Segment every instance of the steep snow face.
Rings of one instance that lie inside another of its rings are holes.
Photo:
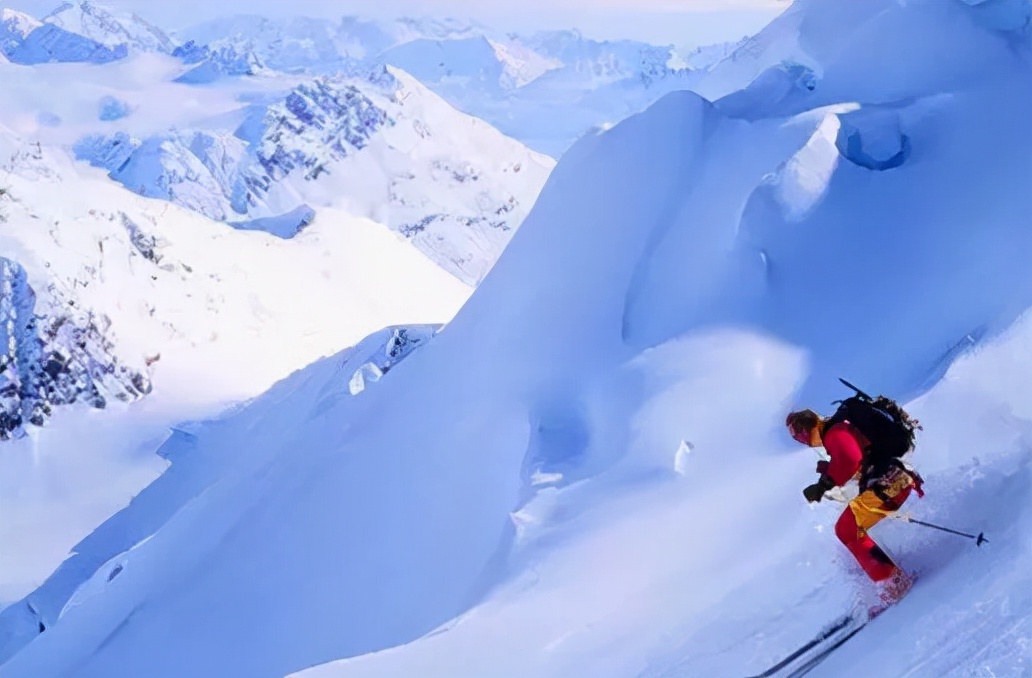
[[[1030,431],[1028,320],[1009,336],[998,333],[1032,305],[1030,197],[1012,188],[1032,182],[1032,101],[1029,50],[1019,36],[984,27],[968,6],[931,0],[887,4],[861,21],[851,0],[798,0],[805,41],[835,36],[835,50],[808,68],[820,76],[813,90],[794,90],[747,115],[679,91],[605,133],[584,138],[564,156],[527,220],[498,263],[448,328],[372,387],[345,398],[329,364],[314,367],[209,431],[154,494],[184,492],[170,503],[143,498],[97,534],[109,541],[89,565],[10,608],[23,615],[9,635],[37,636],[30,606],[36,598],[61,615],[4,666],[5,676],[212,675],[279,676],[337,658],[314,675],[590,676],[754,675],[854,603],[854,567],[828,528],[841,507],[804,505],[798,489],[812,478],[813,456],[788,442],[780,425],[792,404],[817,406],[841,395],[835,376],[905,399],[935,383],[967,348],[981,348],[913,408],[938,430],[914,461],[928,466],[929,499],[913,506],[929,521],[1000,533],[999,558],[950,546],[953,536],[879,524],[879,540],[923,577],[909,598],[858,636],[829,669],[829,675],[869,674],[871,652],[904,671],[1027,673],[1026,637],[1032,618],[1028,567]],[[808,12],[829,19],[838,8],[841,23],[807,23]]]
[[[174,467],[133,500],[136,505],[147,505],[149,519],[139,523],[137,511],[126,509],[113,517],[106,528],[95,532],[75,546],[74,551],[47,580],[47,594],[0,611],[0,664],[38,633],[40,627],[50,628],[66,613],[82,605],[128,568],[135,568],[125,557],[141,539],[145,541],[169,516],[192,497],[205,493],[225,472],[234,467],[244,474],[259,470],[275,460],[255,445],[242,445],[220,451],[215,439],[227,434],[234,437],[253,427],[266,428],[269,434],[290,426],[292,411],[281,406],[279,399],[293,395],[298,387],[310,394],[318,408],[329,411],[349,402],[355,395],[380,388],[379,381],[419,348],[427,344],[439,329],[440,325],[408,325],[379,330],[338,355],[318,361],[274,387],[259,407],[229,412],[217,421],[177,423],[170,434],[158,439],[157,456],[163,464],[171,463]],[[106,563],[100,576],[91,577],[98,565]],[[6,527],[4,535],[10,539],[12,530]],[[4,496],[5,508],[12,500]]]
[[[161,30],[134,14],[116,10],[85,0],[77,2],[65,2],[55,10],[43,18],[43,22],[87,38],[93,41],[112,48],[122,45],[133,51],[153,51],[169,53],[176,47],[174,41]]]
[[[409,239],[436,262],[468,284],[480,282],[526,214],[555,162],[531,151],[479,121],[456,111],[410,76],[399,71],[380,70],[368,78],[321,79],[298,85],[284,98],[268,106],[255,108],[248,122],[237,129],[235,134],[175,131],[141,140],[123,134],[86,136],[75,145],[76,157],[109,170],[112,178],[142,195],[167,199],[218,220],[249,221],[251,227],[304,207],[332,206],[379,221]]]

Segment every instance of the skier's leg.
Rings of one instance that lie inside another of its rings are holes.
[[[836,524],[835,534],[851,553],[868,576],[875,582],[883,581],[891,577],[898,569],[894,562],[868,535],[867,530],[882,519],[888,513],[872,509],[868,500],[872,498],[878,504],[882,503],[871,493],[865,492],[851,502],[843,512]],[[872,497],[866,497],[870,493]]]

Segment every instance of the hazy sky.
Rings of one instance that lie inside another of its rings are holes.
[[[519,0],[512,2],[497,0],[313,0],[222,0],[172,0],[164,3],[151,0],[102,0],[98,4],[130,10],[166,29],[174,30],[217,16],[244,13],[278,16],[293,14],[333,18],[348,14],[382,17],[402,15],[417,16],[451,16],[476,19],[501,30],[525,30],[535,28],[577,28],[587,35],[600,38],[625,37],[685,45],[709,43],[735,39],[755,32],[788,6],[790,0]],[[41,17],[60,4],[60,0],[0,0],[0,6],[10,7]]]

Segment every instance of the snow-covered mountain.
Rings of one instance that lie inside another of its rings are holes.
[[[165,32],[133,13],[116,10],[109,7],[86,0],[79,0],[75,2],[65,2],[51,13],[42,18],[43,22],[84,37],[111,48],[116,48],[123,45],[130,51],[152,51],[169,53],[175,48],[175,42]]]
[[[304,17],[274,19],[253,15],[239,15],[212,20],[185,30],[182,36],[190,43],[207,46],[214,50],[231,49],[240,53],[254,53],[256,57],[271,68],[285,72],[332,73],[353,66],[355,62],[367,56],[367,50],[381,51],[394,43],[378,24],[357,19],[345,19],[339,24],[329,20]]]
[[[81,62],[101,64],[125,58],[131,53],[142,52],[171,53],[175,46],[174,41],[162,31],[134,14],[116,11],[85,0],[75,3],[66,2],[40,20],[6,8],[0,13],[0,51],[12,62],[28,65],[57,62]]]
[[[175,437],[170,470],[76,549],[74,561],[2,615],[6,678],[62,676],[472,676],[736,676],[757,674],[858,602],[866,585],[830,529],[842,507],[806,504],[798,491],[812,480],[814,456],[788,441],[782,426],[787,408],[820,407],[842,394],[836,376],[904,400],[926,427],[913,460],[925,476],[927,497],[906,506],[922,519],[990,536],[979,550],[953,535],[890,520],[873,528],[877,539],[906,567],[920,572],[916,589],[809,675],[869,676],[873,661],[900,675],[1027,675],[1032,579],[1028,566],[1032,488],[1032,341],[1031,197],[1013,187],[1032,183],[1032,101],[1027,2],[796,0],[797,18],[769,30],[769,39],[806,46],[813,87],[767,89],[768,79],[714,103],[686,90],[603,132],[584,138],[564,155],[528,218],[493,270],[447,328],[370,388],[350,388],[359,358],[346,353],[313,365],[241,409]],[[778,59],[756,64],[762,74],[798,72]]]
[[[517,82],[532,79],[518,70],[515,60],[503,60],[505,53],[500,54],[494,43],[484,36],[477,36],[472,38],[447,40],[417,39],[403,44],[386,51],[379,56],[384,62],[398,67],[408,72],[422,82],[431,85],[440,85],[446,83],[457,88],[469,88],[498,95],[513,88]]]
[[[185,64],[197,64],[194,68],[176,78],[176,82],[191,84],[203,84],[213,82],[225,76],[254,76],[263,72],[265,68],[260,58],[252,51],[240,51],[234,46],[230,44],[214,47],[189,42],[174,49],[172,55],[182,59]]]
[[[362,62],[368,67],[373,59],[393,47],[416,41],[460,41],[484,36],[490,29],[463,21],[432,18],[401,18],[394,21],[377,21],[354,16],[344,16],[338,21],[305,17],[273,19],[256,15],[237,15],[211,20],[187,29],[182,33],[185,38],[196,43],[217,46],[234,46],[240,51],[252,51],[272,68],[286,72],[303,72],[319,74],[333,74],[342,69],[349,70]],[[395,64],[404,69],[405,64]]]
[[[300,17],[274,20],[252,14],[215,19],[182,32],[183,45],[138,17],[83,0],[76,4],[67,3],[44,19],[43,26],[20,37],[31,17],[20,18],[12,36],[0,37],[0,44],[10,44],[5,54],[16,63],[75,62],[107,63],[137,53],[172,53],[194,68],[179,75],[180,83],[207,84],[228,76],[251,76],[271,71],[296,75],[360,76],[387,64],[407,71],[454,106],[485,121],[538,151],[558,158],[580,135],[639,111],[669,91],[690,86],[693,78],[670,46],[657,46],[635,41],[597,41],[574,31],[549,31],[526,35],[508,34],[471,22],[425,18],[376,21],[346,15],[338,21]]]
[[[347,17],[339,23],[313,19],[275,20],[242,16],[213,21],[185,31],[183,35],[198,44],[230,46],[238,52],[252,52],[272,69],[287,72],[328,73],[366,71],[377,65],[395,66],[411,74],[455,107],[485,121],[541,152],[557,157],[577,138],[594,127],[612,123],[638,111],[672,89],[684,88],[690,83],[688,70],[675,66],[674,48],[633,41],[597,41],[574,31],[548,31],[528,35],[508,34],[479,25],[450,21],[412,20],[377,22]]]
[[[122,44],[111,47],[45,22],[39,27],[31,31],[25,38],[10,46],[6,54],[10,61],[20,64],[28,65],[59,62],[83,62],[95,64],[102,64],[125,58],[128,53],[127,47]]]
[[[167,340],[195,342],[209,335],[245,335],[273,319],[272,303],[289,302],[290,293],[279,292],[264,299],[252,318],[233,316],[248,304],[233,304],[232,297],[247,289],[230,292],[235,276],[219,263],[224,241],[233,248],[275,251],[246,266],[269,266],[292,278],[293,252],[316,259],[326,256],[344,261],[368,256],[388,242],[388,262],[409,248],[376,224],[329,209],[323,210],[297,245],[275,245],[265,234],[239,232],[164,202],[135,196],[91,170],[82,171],[62,150],[25,143],[8,133],[3,136],[3,219],[0,236],[11,280],[33,288],[38,310],[71,309],[93,318],[97,326],[128,329],[138,335],[134,341],[122,337],[113,344],[120,356],[136,356],[127,363],[143,369],[143,357],[168,352]],[[288,287],[298,291],[320,279],[329,281],[344,273],[357,286],[346,294],[363,300],[368,282],[353,261],[346,266],[352,270],[291,283]],[[369,252],[350,251],[354,246],[345,246],[356,234],[383,230],[385,235],[368,240]],[[312,287],[313,294],[332,290],[338,309],[345,300],[340,282]],[[323,321],[314,317],[293,328],[309,332]],[[130,295],[123,287],[134,280],[149,281]],[[402,257],[406,267],[425,260],[416,253]],[[417,277],[435,268],[428,262],[412,269]],[[44,200],[40,197],[58,189],[64,198]],[[52,226],[37,233],[30,226],[38,221]],[[271,361],[273,374],[283,369],[283,361]],[[382,299],[384,310],[391,308],[390,293]],[[462,290],[462,284],[448,285],[446,290]],[[378,316],[364,330],[383,322]],[[296,307],[292,312],[304,314],[308,310]],[[274,264],[277,255],[283,257],[282,264]],[[19,322],[28,322],[23,312]],[[427,309],[441,306],[430,302]]]
[[[69,548],[122,506],[165,468],[152,454],[170,426],[191,417],[211,417],[229,404],[259,394],[276,380],[322,356],[334,353],[387,325],[446,322],[469,294],[469,289],[378,223],[325,207],[310,217],[304,232],[288,241],[259,232],[231,228],[168,202],[138,196],[109,180],[103,172],[74,161],[63,148],[24,141],[0,127],[0,249],[3,271],[0,318],[3,431],[15,437],[0,443],[0,514],[19,518],[0,522],[0,542],[18,547],[0,549],[0,608],[30,590],[63,560]],[[41,429],[31,421],[49,415]],[[370,366],[364,378],[375,380],[375,370]],[[138,403],[123,404],[150,390]],[[381,373],[387,365],[373,361]]]
[[[595,127],[617,121],[639,111],[669,91],[689,86],[693,74],[673,64],[674,52],[672,46],[656,46],[634,41],[595,41],[575,31],[552,31],[525,36],[513,35],[496,38],[481,35],[464,39],[411,41],[386,51],[377,58],[410,72],[454,106],[483,119],[539,151],[558,157],[578,138]]]
[[[300,84],[275,103],[253,106],[246,121],[234,133],[176,130],[141,140],[121,133],[85,136],[75,147],[77,157],[110,171],[110,177],[142,195],[170,200],[217,220],[234,222],[267,218],[295,212],[302,206],[332,206],[379,221],[406,237],[435,261],[469,284],[479,283],[523,219],[554,164],[551,159],[532,152],[478,120],[457,112],[410,76],[399,71],[380,69],[368,78],[322,78]]]
[[[0,13],[0,54],[7,55],[20,45],[30,33],[41,26],[42,22],[26,14],[7,8],[1,8]]]

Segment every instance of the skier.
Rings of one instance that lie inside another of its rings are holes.
[[[913,490],[923,497],[922,478],[899,458],[913,447],[914,430],[922,428],[894,402],[881,396],[873,400],[858,390],[858,395],[844,401],[832,417],[825,418],[808,409],[789,413],[785,423],[793,439],[811,447],[823,446],[831,459],[817,463],[818,481],[802,490],[808,502],[819,502],[827,491],[858,477],[860,494],[848,504],[836,524],[835,533],[871,580],[878,586],[883,606],[894,604],[908,592],[914,581],[869,536],[868,531],[885,517],[899,510]]]

